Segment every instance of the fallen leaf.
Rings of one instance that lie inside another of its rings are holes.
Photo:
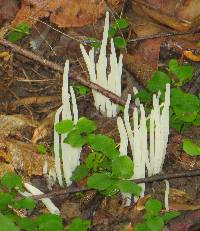
[[[36,146],[30,143],[27,143],[11,139],[3,139],[5,140],[0,140],[0,151],[1,149],[0,155],[0,157],[3,152],[5,152],[2,156],[4,157],[6,154],[12,157],[12,161],[8,164],[12,164],[15,170],[22,171],[25,173],[23,174],[29,176],[36,175],[43,175],[43,167],[46,160],[48,163],[49,171],[50,169],[54,170],[54,159],[52,156],[46,155],[41,155],[36,153]]]
[[[95,24],[96,20],[104,15],[107,8],[107,4],[114,8],[120,5],[121,0],[108,0],[106,5],[105,1],[99,0],[94,1],[86,0],[59,0],[61,1],[53,0],[52,1],[46,0],[37,0],[39,1],[33,0],[26,0],[22,2],[21,8],[18,12],[15,19],[12,23],[14,25],[21,23],[19,22],[27,21],[32,24],[34,21],[32,17],[36,20],[43,17],[50,17],[50,21],[55,24],[59,27],[81,27],[90,24]]]
[[[11,56],[9,52],[3,51],[4,52],[0,52],[0,59],[4,59],[2,60],[7,61],[9,60]]]
[[[0,0],[0,23],[1,25],[4,21],[8,20],[13,19],[13,18],[15,15],[18,9],[18,5],[16,0]]]
[[[14,172],[14,168],[13,168],[12,164],[2,163],[0,163],[0,178],[7,172]]]
[[[175,211],[182,211],[193,210],[200,209],[200,204],[198,204],[192,205],[187,203],[183,203],[169,202],[169,209]]]
[[[180,0],[149,0],[145,1],[137,0],[133,0],[133,5],[138,4],[146,14],[154,19],[160,23],[168,26],[174,29],[182,31],[187,31],[198,26],[199,24],[200,10],[199,12],[200,5],[200,1],[196,0],[178,1]]]
[[[151,196],[150,194],[147,195],[143,197],[140,197],[137,202],[134,208],[139,211],[143,211],[144,210],[144,206],[147,201]]]
[[[15,115],[6,115],[2,114],[1,116],[0,114],[0,137],[6,137],[11,134],[13,135],[19,131],[29,126],[32,127],[36,127],[38,126],[38,122],[27,117],[27,116],[19,114]]]
[[[54,123],[55,111],[51,113],[40,123],[40,124],[34,131],[32,138],[32,140],[31,140],[34,144],[38,142],[40,140],[44,138],[50,134],[52,133]]]
[[[183,51],[184,56],[189,59],[195,62],[199,62],[200,60],[200,55],[196,55],[194,54],[190,51]]]
[[[36,96],[32,97],[28,97],[17,100],[16,101],[9,104],[8,107],[12,110],[16,110],[16,106],[17,107],[24,105],[33,105],[55,102],[60,100],[60,97],[56,96]]]

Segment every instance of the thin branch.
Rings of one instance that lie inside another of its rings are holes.
[[[151,183],[156,181],[160,181],[173,179],[189,177],[200,176],[200,169],[196,170],[188,171],[177,173],[168,174],[162,175],[157,175],[150,177],[134,180],[135,183]],[[50,198],[66,194],[70,194],[79,192],[83,192],[91,190],[93,190],[86,187],[81,187],[83,188],[71,188],[63,189],[56,191],[54,191],[44,194],[30,197],[37,200],[44,198]]]
[[[24,49],[19,46],[8,41],[4,39],[2,39],[1,41],[0,39],[0,44],[7,47],[11,48],[14,52],[18,53],[32,60],[39,62],[39,63],[52,69],[60,72],[63,73],[63,67],[55,63],[45,59],[35,54],[34,53]],[[113,102],[120,105],[125,105],[126,101],[121,98],[115,94],[108,90],[107,90],[100,86],[83,78],[80,76],[71,75],[70,78],[90,88],[99,92],[110,99]]]
[[[165,33],[158,34],[146,36],[133,39],[132,39],[127,42],[136,42],[150,39],[154,39],[164,37],[170,37],[174,36],[183,35],[195,34],[200,33],[200,28],[196,29],[198,30],[192,31],[182,32],[178,31]]]

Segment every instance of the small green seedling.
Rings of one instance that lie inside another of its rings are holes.
[[[73,219],[69,227],[70,228],[66,230],[68,231],[87,231],[91,223],[89,220],[83,220],[79,218],[74,218],[76,219]]]
[[[14,43],[15,42],[21,39],[26,36],[30,33],[30,27],[28,23],[26,22],[24,22],[16,26],[13,30],[9,32],[7,36],[7,40]]]
[[[135,97],[140,99],[140,102],[146,105],[148,112],[152,107],[152,97],[154,93],[161,92],[161,97],[160,95],[161,102],[164,98],[164,95],[166,84],[170,83],[172,87],[171,90],[170,121],[170,126],[174,128],[180,132],[186,128],[192,125],[200,126],[200,100],[197,96],[187,93],[179,87],[183,85],[183,84],[190,80],[194,71],[192,67],[187,65],[185,66],[179,65],[177,60],[173,59],[169,62],[169,73],[167,74],[162,71],[157,71],[153,74],[152,79],[148,81],[146,89],[138,92]],[[174,82],[173,76],[177,76],[178,82]]]
[[[47,147],[43,144],[38,144],[36,147],[38,153],[42,154],[46,154],[47,152]]]
[[[194,143],[190,140],[189,139],[185,139],[183,143],[183,149],[188,155],[193,156],[200,156],[200,146]]]
[[[148,200],[145,205],[145,210],[144,221],[143,223],[139,223],[135,225],[134,226],[134,230],[137,231],[162,231],[165,223],[166,223],[170,220],[180,215],[180,212],[175,211],[167,212],[163,213],[165,214],[160,215],[162,207],[162,205],[160,201],[155,199],[152,199],[152,198]]]
[[[20,230],[27,231],[87,231],[90,225],[90,221],[86,220],[82,220],[79,218],[75,218],[70,224],[68,229],[64,228],[63,220],[61,216],[56,215],[52,214],[42,214],[38,216],[34,216],[34,220],[30,217],[24,217],[18,216],[21,209],[30,211],[36,208],[36,202],[32,198],[26,197],[17,198],[18,189],[23,190],[23,184],[21,176],[17,175],[18,174],[8,172],[1,178],[0,191],[0,219],[1,231],[22,231]]]
[[[171,74],[175,75],[178,79],[179,80],[177,84],[178,86],[182,86],[185,83],[189,81],[192,77],[194,70],[194,68],[192,66],[188,65],[179,65],[178,61],[176,59],[172,59],[171,61],[170,59],[169,66],[169,70]]]
[[[78,84],[77,83],[74,87],[75,92],[77,96],[83,96],[90,92],[90,89],[87,87],[83,85]]]

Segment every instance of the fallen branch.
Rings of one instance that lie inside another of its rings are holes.
[[[179,31],[164,33],[151,35],[142,37],[140,37],[133,39],[132,39],[127,42],[135,42],[151,39],[153,39],[165,37],[170,37],[174,36],[183,35],[195,34],[200,33],[200,28],[196,29],[198,30],[193,31],[181,32]]]
[[[45,59],[35,54],[34,53],[24,49],[19,46],[8,41],[4,39],[2,39],[1,41],[0,39],[0,44],[7,47],[11,48],[14,52],[18,53],[30,59],[38,62],[43,65],[48,67],[56,71],[63,73],[63,67],[55,63]],[[90,88],[99,92],[110,99],[113,102],[120,105],[125,105],[126,101],[121,98],[115,94],[111,92],[92,82],[88,81],[82,77],[80,76],[70,75],[69,77],[78,82]]]
[[[151,183],[156,181],[160,181],[173,179],[180,178],[189,177],[200,176],[200,169],[198,170],[187,171],[185,172],[176,173],[161,175],[157,175],[150,177],[138,179],[134,180],[135,183]],[[34,196],[32,196],[32,198],[38,200],[44,198],[50,198],[66,194],[70,194],[74,193],[87,191],[91,190],[93,190],[86,187],[78,188],[72,187],[74,188],[69,187],[71,188],[63,189],[59,190],[50,192],[45,194]]]

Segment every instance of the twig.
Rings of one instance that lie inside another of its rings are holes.
[[[4,39],[2,39],[1,41],[0,39],[0,44],[7,47],[11,48],[14,52],[18,53],[32,60],[34,60],[38,62],[43,65],[60,72],[63,73],[63,67],[55,63],[40,57],[37,55],[29,51],[22,48],[17,45],[10,42]],[[120,105],[125,105],[126,101],[121,98],[115,94],[111,92],[92,82],[88,81],[80,76],[70,75],[71,78],[88,87],[99,92],[110,99],[113,102]]]
[[[151,183],[157,181],[169,180],[171,179],[189,177],[200,176],[200,169],[198,170],[187,171],[185,172],[176,173],[161,175],[157,175],[150,177],[137,179],[133,181],[136,183]],[[44,198],[50,198],[61,195],[74,193],[87,191],[91,190],[93,190],[86,187],[81,187],[83,188],[74,188],[62,189],[57,191],[53,191],[45,194],[34,196],[32,196],[32,198],[38,200]]]
[[[134,42],[141,41],[149,39],[154,39],[164,37],[169,37],[173,36],[182,35],[195,34],[200,33],[200,28],[196,29],[198,30],[192,31],[182,32],[178,31],[165,33],[158,34],[146,36],[133,39],[132,39],[127,42]]]

